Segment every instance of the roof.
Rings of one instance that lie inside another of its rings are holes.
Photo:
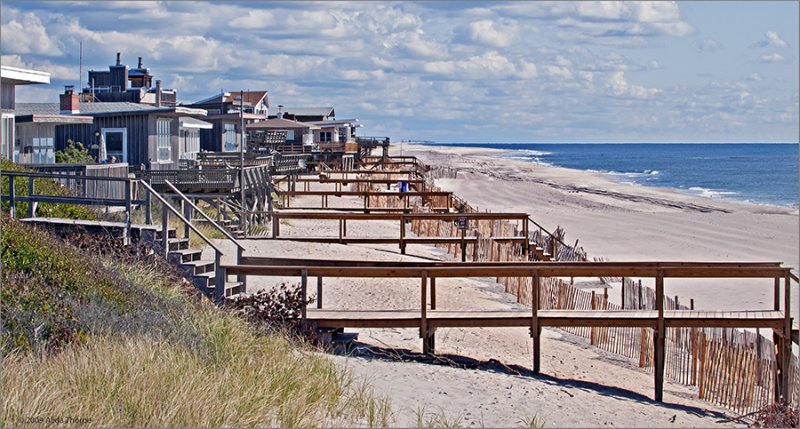
[[[354,118],[352,119],[326,120],[327,121],[310,121],[306,123],[317,125],[321,127],[342,126],[344,125],[356,127],[360,127],[362,126],[357,119]]]
[[[205,115],[206,111],[202,109],[197,109],[182,107],[162,107],[158,108],[152,105],[128,102],[92,102],[90,103],[80,103],[79,110],[80,114],[93,115],[111,114],[122,113],[130,113],[173,112],[191,115]],[[60,103],[16,103],[15,110],[15,115],[56,115],[60,114]]]
[[[37,84],[50,84],[50,73],[41,71],[4,66],[0,66],[0,77],[3,81],[13,83],[14,85]]]
[[[314,107],[294,108],[290,108],[284,107],[280,110],[285,114],[289,114],[297,116],[335,116],[335,112],[333,107]]]
[[[213,129],[213,124],[195,118],[189,117],[180,117],[179,120],[181,128],[206,129]]]
[[[315,129],[319,129],[320,127],[309,123],[305,123],[281,118],[274,118],[246,125],[246,129],[279,130]]]
[[[93,123],[93,118],[90,116],[74,115],[62,115],[59,114],[55,115],[24,115],[22,116],[16,115],[15,122],[19,124],[25,123],[50,124],[89,124]]]
[[[238,104],[239,102],[238,97],[240,96],[240,92],[222,92],[193,103],[191,104],[193,105],[229,103]],[[245,104],[254,105],[258,103],[267,96],[268,91],[264,90],[262,91],[244,91],[243,96],[243,100]]]

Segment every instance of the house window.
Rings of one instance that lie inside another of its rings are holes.
[[[43,164],[54,163],[54,152],[53,137],[47,137],[45,138],[33,138],[33,151],[32,162],[35,164]]]
[[[320,141],[323,142],[331,142],[332,140],[332,132],[330,131],[321,131],[320,134]]]
[[[223,142],[224,141],[223,151],[230,152],[237,150],[236,137],[236,128],[235,124],[231,123],[226,123],[224,126]]]
[[[198,129],[189,129],[185,130],[181,130],[181,150],[180,159],[196,159],[197,155],[200,150],[200,133]]]
[[[295,135],[293,130],[290,130],[286,131],[286,139],[287,141],[291,141],[295,140]]]
[[[2,114],[2,132],[0,135],[1,140],[0,145],[0,157],[7,159],[11,159],[11,156],[14,150],[15,134],[15,119],[14,115]]]
[[[158,160],[159,162],[171,160],[170,128],[171,123],[171,119],[157,119],[157,132]]]

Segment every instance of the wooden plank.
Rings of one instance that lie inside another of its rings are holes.
[[[665,339],[666,335],[664,315],[664,279],[662,271],[658,271],[655,279],[656,289],[656,309],[658,313],[658,320],[654,338],[655,360],[654,376],[655,380],[655,399],[658,403],[663,401],[664,362],[665,356]]]
[[[540,278],[537,274],[532,277],[531,300],[531,307],[532,311],[531,324],[531,332],[533,347],[533,370],[534,374],[538,374],[540,371],[540,342],[541,328],[539,324],[539,319],[538,314],[540,305],[539,301],[541,284],[540,283]]]

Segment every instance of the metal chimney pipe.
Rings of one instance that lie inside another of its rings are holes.
[[[141,69],[142,67],[142,57],[138,57],[138,68]]]
[[[155,106],[157,107],[161,107],[161,93],[162,89],[161,84],[161,80],[156,80],[156,95],[155,93],[156,98],[156,102]]]
[[[119,52],[117,52],[116,57],[116,65],[121,65],[121,53]]]

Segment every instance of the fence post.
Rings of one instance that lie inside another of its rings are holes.
[[[305,322],[307,318],[307,295],[308,272],[305,268],[301,270],[301,295],[302,303],[301,318],[302,322]]]
[[[622,277],[621,280],[621,308],[624,309],[625,309],[625,277]]]
[[[145,190],[145,205],[146,203],[145,212],[145,222],[148,226],[153,224],[152,215],[152,210],[151,205],[152,201],[151,194],[149,190]]]
[[[35,217],[35,212],[37,204],[33,199],[35,192],[34,181],[34,177],[29,177],[28,186],[28,217],[31,218]]]
[[[323,279],[321,276],[317,276],[317,306],[315,306],[319,309],[322,309],[323,305]]]
[[[655,351],[655,365],[654,369],[655,383],[655,399],[658,403],[663,401],[663,388],[664,374],[665,352],[665,339],[664,302],[664,283],[663,272],[658,270],[655,281],[656,285],[656,308],[658,312],[658,317],[657,328],[654,333]]]
[[[642,283],[641,278],[638,282],[638,309],[641,310],[643,309],[643,300]]]
[[[427,325],[427,272],[423,271],[421,274],[421,306],[420,329],[420,334],[422,341],[423,354],[430,354],[430,344],[428,340]]]
[[[215,302],[220,303],[223,301],[225,294],[226,273],[226,269],[221,265],[221,253],[215,250],[215,281],[214,298]]]
[[[240,275],[237,275],[237,281],[242,283],[243,288],[246,292],[246,275],[242,274],[238,274]],[[241,247],[237,246],[237,265],[241,265],[241,260],[243,256],[243,250]]]
[[[131,179],[125,181],[124,190],[125,188],[125,211],[126,209],[125,218],[125,230],[124,243],[127,245],[131,244],[131,238],[132,206],[131,193],[132,189],[131,184]]]
[[[14,185],[15,175],[8,175],[9,181],[9,212],[12,219],[15,218],[16,210],[15,206],[16,202],[15,183]]]
[[[169,249],[168,227],[169,217],[169,211],[167,207],[167,203],[165,201],[162,205],[162,236],[161,236],[163,248],[163,255],[165,259],[168,259]]]
[[[531,333],[533,345],[533,373],[537,375],[540,371],[540,340],[541,328],[539,324],[538,316],[540,289],[540,280],[539,273],[535,272],[532,279],[531,300],[532,315],[531,324]]]
[[[435,310],[436,308],[436,278],[431,276],[430,281],[430,304],[431,310]]]

